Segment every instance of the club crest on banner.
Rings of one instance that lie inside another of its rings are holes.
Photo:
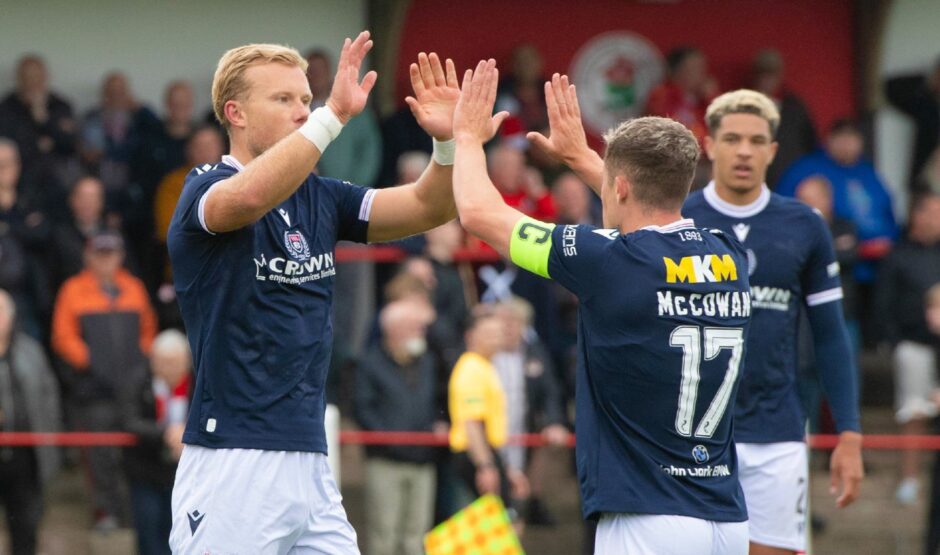
[[[587,129],[595,134],[601,134],[614,127],[624,120],[642,115],[649,93],[666,76],[661,54],[657,48],[642,36],[627,32],[612,32],[598,35],[586,43],[575,56],[569,72],[577,89],[582,118]]]

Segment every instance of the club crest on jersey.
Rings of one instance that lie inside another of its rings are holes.
[[[737,267],[731,256],[727,254],[722,255],[708,254],[703,256],[689,256],[681,258],[678,263],[669,257],[663,257],[666,271],[666,283],[672,283],[682,282],[693,283],[732,281],[737,280]]]
[[[702,445],[696,445],[692,451],[693,460],[698,464],[703,464],[708,461],[710,457],[708,451],[706,447]]]
[[[298,230],[288,230],[284,232],[284,242],[290,256],[301,262],[305,261],[310,258],[310,251],[308,243],[302,233]]]

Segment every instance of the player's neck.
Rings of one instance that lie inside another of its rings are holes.
[[[763,186],[754,187],[747,190],[735,190],[715,180],[715,191],[719,198],[727,203],[739,206],[746,206],[754,203],[759,199],[763,191]]]
[[[660,227],[668,225],[682,219],[682,214],[678,211],[649,211],[636,208],[626,210],[619,226],[621,233],[625,235],[650,226]]]
[[[236,144],[234,141],[230,150],[229,155],[239,161],[244,166],[251,162],[254,158],[247,146]]]

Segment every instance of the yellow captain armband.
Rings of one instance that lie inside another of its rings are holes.
[[[524,215],[516,224],[513,230],[510,242],[510,257],[513,263],[520,267],[546,278],[550,278],[548,271],[548,266],[552,243],[552,234],[555,224],[545,223]]]

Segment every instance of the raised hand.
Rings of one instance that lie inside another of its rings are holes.
[[[459,98],[454,115],[454,137],[460,141],[468,141],[484,143],[490,140],[495,134],[502,122],[508,117],[509,113],[504,111],[494,115],[492,113],[495,102],[498,82],[498,71],[495,66],[495,60],[491,59],[487,61],[480,61],[474,70],[466,70],[464,77]]]
[[[545,83],[544,89],[550,130],[549,137],[537,132],[528,132],[527,137],[531,142],[557,160],[568,163],[577,156],[581,155],[589,149],[581,118],[580,109],[577,98],[575,85],[569,83],[568,76],[555,73],[550,81]]]
[[[368,31],[363,31],[353,40],[346,38],[338,61],[336,73],[330,95],[325,103],[344,124],[364,109],[370,92],[375,84],[377,76],[376,71],[369,71],[360,82],[359,75],[363,60],[373,45]]]
[[[408,96],[405,100],[420,126],[430,135],[440,141],[450,140],[453,136],[453,115],[460,93],[458,80],[454,64],[451,59],[446,59],[446,73],[442,66],[438,55],[434,53],[427,54],[423,52],[418,55],[418,62],[410,64],[410,77],[415,96]]]

